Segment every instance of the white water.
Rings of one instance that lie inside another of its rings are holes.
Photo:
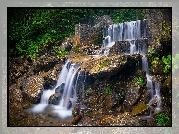
[[[135,39],[132,44],[132,41],[129,41],[130,45],[130,54],[135,54],[136,52],[136,50]]]
[[[126,22],[118,24],[109,25],[107,32],[108,33],[106,37],[108,37],[107,39],[103,40],[103,48],[106,50],[104,50],[103,54],[106,55],[110,54],[109,53],[109,50],[105,49],[108,48],[112,47],[115,43],[116,41],[129,40],[130,40],[130,49],[130,51],[131,49],[130,54],[134,54],[138,52],[137,51],[135,41],[136,39],[140,39],[141,37],[141,20],[137,20],[137,21]],[[145,26],[144,30],[145,32],[145,28],[146,28]],[[104,34],[103,32],[103,36],[104,38]],[[134,41],[134,43],[131,42],[132,41]],[[145,35],[146,37],[146,34]]]
[[[150,99],[147,105],[149,105],[149,106],[151,109],[150,115],[144,118],[150,117],[148,118],[150,118],[152,114],[152,112],[156,113],[160,111],[161,109],[161,103],[160,88],[160,82],[157,81],[154,76],[150,76],[149,74],[148,63],[147,57],[144,55],[142,58],[142,69],[146,71],[147,85],[146,84],[147,89],[150,93]],[[157,105],[154,110],[154,112],[151,105],[152,105],[154,101],[155,103],[156,101]],[[155,83],[154,87],[153,84],[153,83]]]
[[[77,71],[80,67],[81,65],[81,63],[71,64],[70,60],[67,60],[60,73],[60,75],[57,81],[55,88],[47,90],[44,90],[42,95],[41,98],[40,104],[34,106],[31,110],[34,113],[39,113],[43,112],[48,105],[48,100],[51,95],[55,94],[55,89],[63,83],[65,83],[65,86],[63,91],[63,95],[61,100],[59,104],[60,105],[54,106],[56,105],[51,105],[52,109],[54,109],[50,112],[57,113],[59,117],[63,119],[64,118],[71,116],[72,116],[72,110],[75,105],[75,104],[77,100],[76,87],[79,75],[80,75],[80,72],[77,73]],[[77,80],[75,79],[76,75],[77,74]],[[70,104],[71,102],[71,106]]]

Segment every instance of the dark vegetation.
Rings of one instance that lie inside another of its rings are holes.
[[[9,53],[8,51],[10,57],[20,57],[22,58],[27,57],[36,58],[44,54],[44,49],[46,48],[50,51],[56,52],[59,58],[60,57],[68,53],[57,49],[53,50],[52,46],[59,46],[67,36],[68,37],[74,35],[75,28],[74,26],[79,23],[93,25],[97,16],[109,15],[113,19],[114,23],[119,23],[139,19],[145,19],[145,10],[141,9],[61,9],[57,9],[45,8],[47,9],[39,8],[17,8],[8,8],[8,21],[9,35],[8,39]]]

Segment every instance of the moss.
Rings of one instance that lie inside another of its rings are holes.
[[[140,113],[148,109],[148,106],[146,104],[139,102],[141,103],[139,103],[135,106],[132,108],[132,113],[131,114],[135,115]]]

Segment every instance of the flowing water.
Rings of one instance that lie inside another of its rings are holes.
[[[154,76],[149,75],[148,61],[146,56],[144,55],[142,58],[142,69],[146,71],[147,85],[146,85],[148,92],[149,90],[150,96],[149,95],[150,99],[147,105],[151,108],[150,115],[146,117],[144,117],[142,118],[147,118],[147,117],[150,118],[154,112],[155,113],[156,113],[160,111],[161,109],[161,103],[160,88],[160,84],[162,84],[158,81],[156,79]],[[152,105],[156,105],[155,107]]]
[[[58,114],[60,118],[65,118],[69,116],[72,116],[72,110],[74,107],[77,100],[77,95],[76,90],[78,82],[78,79],[80,75],[80,73],[79,69],[82,63],[74,63],[72,64],[70,60],[67,60],[61,71],[60,75],[57,81],[55,88],[47,90],[43,90],[43,95],[42,93],[40,104],[37,105],[32,108],[32,112],[37,113],[41,113],[48,105],[48,101],[51,95],[55,94],[56,89],[64,83],[65,83],[64,89],[63,90],[63,94],[59,103],[60,104],[56,106],[54,105],[52,106],[53,110],[53,112]]]
[[[61,71],[56,85],[53,89],[43,90],[43,95],[42,93],[40,104],[34,106],[31,110],[35,113],[40,113],[44,111],[47,106],[49,106],[49,97],[56,93],[57,88],[61,87],[64,83],[64,86],[62,90],[61,89],[62,95],[58,105],[51,105],[52,109],[52,112],[57,113],[59,117],[64,118],[72,116],[72,111],[78,99],[77,96],[79,97],[79,93],[81,97],[82,96],[84,95],[84,91],[86,79],[86,72],[84,72],[84,77],[82,77],[83,74],[81,70],[80,72],[80,67],[82,64],[82,62],[77,63],[73,63],[69,60],[67,60]],[[140,43],[139,38],[144,37],[148,34],[147,33],[146,21],[142,21],[138,20],[137,21],[125,22],[125,23],[110,25],[109,26],[107,30],[107,34],[105,40],[103,40],[103,47],[102,45],[103,51],[100,52],[104,55],[108,55],[111,47],[115,44],[116,41],[128,40],[130,52],[126,49],[126,53],[134,54],[139,53],[143,53],[145,54],[147,51],[147,43],[145,42]],[[152,102],[155,101],[157,102],[157,106],[155,108],[153,112],[155,112],[160,111],[161,107],[160,87],[160,83],[155,80],[154,76],[150,76],[149,74],[148,61],[146,56],[145,55],[142,58],[142,69],[146,71],[147,85],[146,84],[147,89],[150,93],[150,99],[148,103],[149,107],[152,107]],[[141,28],[141,22],[143,22],[144,28]],[[102,36],[105,36],[104,32]],[[127,48],[127,42],[126,44],[126,48]],[[151,109],[151,113],[152,115],[152,111]]]
[[[99,53],[105,54],[103,55],[108,55],[109,53],[109,48],[113,46],[117,40],[118,41],[128,40],[130,44],[130,54],[134,54],[140,51],[140,46],[136,47],[136,43],[135,40],[142,38],[147,36],[147,31],[146,33],[147,25],[146,20],[140,21],[142,20],[138,20],[136,21],[126,22],[118,24],[109,25],[108,29],[107,30],[107,35],[105,36],[104,32],[103,35],[104,38],[103,43],[103,51]],[[127,51],[126,49],[126,53],[128,53]],[[138,47],[138,51],[137,49]],[[127,47],[127,44],[126,45]]]

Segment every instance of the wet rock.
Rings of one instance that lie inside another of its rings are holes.
[[[114,45],[113,44],[112,49],[111,47],[109,52],[110,54],[114,54],[125,53],[126,51],[126,41],[116,41]]]
[[[48,102],[49,104],[58,105],[60,100],[61,100],[62,94],[60,93],[56,93],[52,95],[51,95],[48,100]]]
[[[62,95],[65,85],[65,83],[63,83],[55,89],[55,93],[61,93]]]
[[[67,109],[69,110],[72,106],[72,102],[70,100],[68,103]]]

